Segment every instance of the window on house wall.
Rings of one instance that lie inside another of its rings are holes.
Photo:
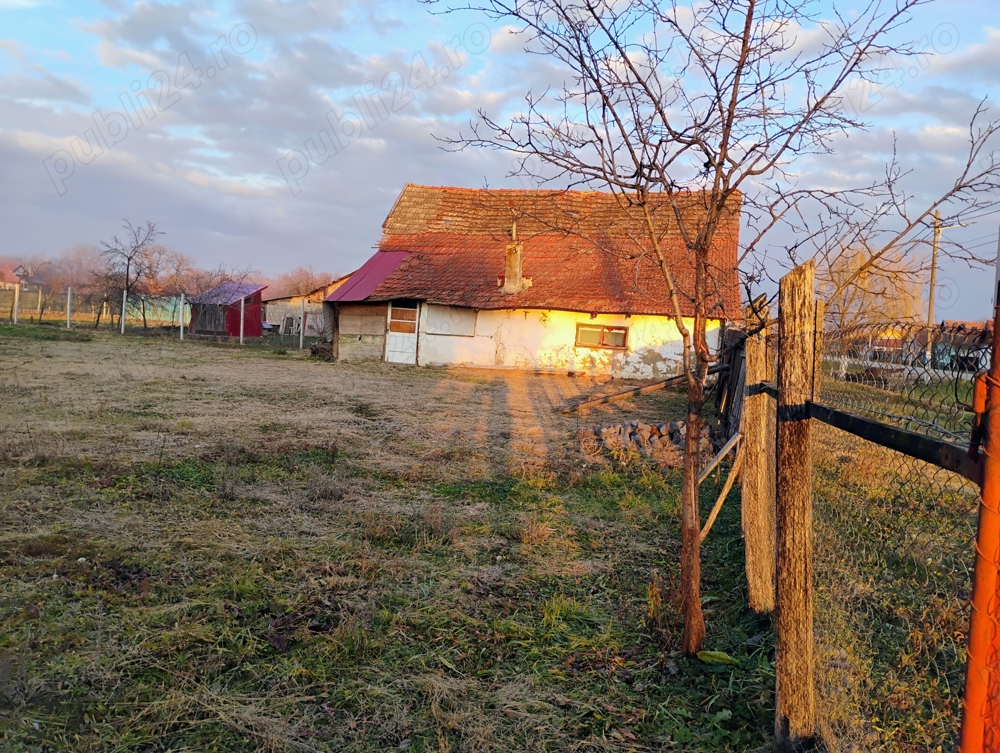
[[[476,310],[471,308],[446,306],[430,304],[427,308],[427,334],[454,336],[475,336]]]
[[[585,324],[577,324],[576,345],[580,347],[626,349],[628,327],[621,327]]]

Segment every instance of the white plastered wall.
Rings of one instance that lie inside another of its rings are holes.
[[[590,315],[585,313],[545,310],[510,310],[477,312],[474,336],[429,334],[426,326],[428,306],[421,307],[418,362],[423,365],[495,366],[530,369],[545,369],[628,378],[646,379],[671,376],[680,372],[682,341],[675,322],[670,317],[660,316]],[[623,350],[575,346],[577,324],[601,324],[628,328],[627,348]],[[709,348],[716,349],[720,322],[711,319],[708,323]],[[684,324],[691,329],[693,321],[686,319]]]

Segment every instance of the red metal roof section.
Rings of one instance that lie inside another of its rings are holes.
[[[674,313],[666,285],[635,208],[608,193],[566,191],[487,190],[406,186],[386,220],[380,250],[363,266],[384,269],[392,259],[392,270],[368,291],[368,286],[347,298],[332,296],[327,300],[348,300],[410,298],[441,304],[487,309],[535,308],[586,312],[670,315]],[[741,318],[737,269],[739,207],[723,218],[709,256],[710,294],[707,308],[709,318]],[[658,243],[679,290],[682,315],[693,314],[694,264],[673,218],[673,208],[664,201],[652,211],[662,211],[659,223],[664,232]],[[522,248],[523,273],[533,284],[518,294],[504,294],[497,280],[505,271],[506,250],[514,216]],[[692,192],[679,197],[682,216],[695,233],[705,212],[706,193]]]
[[[371,297],[377,289],[399,266],[410,254],[404,250],[379,251],[356,271],[350,277],[346,282],[325,299],[330,302],[342,302],[361,301]]]

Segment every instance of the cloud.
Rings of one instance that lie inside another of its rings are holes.
[[[22,46],[17,40],[11,39],[0,39],[0,50],[6,51],[13,59],[20,61],[26,61],[27,59],[23,51]]]
[[[16,100],[33,103],[48,102],[67,102],[82,105],[89,105],[92,99],[77,82],[60,78],[46,71],[36,69],[34,75],[28,75],[17,73],[0,78],[0,96]]]
[[[121,218],[158,221],[168,231],[166,242],[207,264],[249,264],[265,272],[305,263],[347,271],[361,265],[378,239],[382,220],[405,183],[522,186],[506,176],[515,166],[507,154],[485,151],[445,152],[436,137],[455,136],[482,107],[501,121],[523,106],[523,95],[561,85],[567,72],[547,58],[522,53],[525,39],[506,27],[490,27],[489,49],[464,49],[460,43],[481,20],[470,15],[430,17],[422,6],[393,0],[376,5],[355,0],[238,0],[223,11],[197,1],[141,2],[107,6],[103,16],[78,28],[71,66],[42,49],[49,41],[32,39],[13,27],[0,47],[10,71],[0,77],[0,216],[7,252],[27,254],[100,239],[118,228]],[[803,157],[792,166],[803,183],[848,186],[879,175],[891,153],[894,130],[903,164],[916,170],[908,179],[916,192],[937,190],[951,176],[961,155],[967,118],[997,68],[993,31],[987,42],[937,58],[921,75],[881,91],[881,99],[866,112],[874,129],[836,140],[837,158]],[[88,162],[77,161],[60,196],[43,162],[59,150],[81,149],[98,104],[106,121],[127,124],[127,132]],[[170,96],[149,76],[160,69],[172,77],[182,53],[201,73],[198,81]],[[217,39],[228,39],[240,23],[254,29],[256,45],[240,54],[227,46],[224,66],[219,65]],[[355,111],[362,130],[331,143],[331,116]],[[307,155],[293,194],[278,161],[293,153]],[[144,119],[124,109],[130,97],[149,111]],[[802,35],[797,49],[814,49],[819,38]],[[142,82],[143,92],[130,88],[133,79]]]

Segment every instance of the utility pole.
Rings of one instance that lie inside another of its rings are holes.
[[[940,221],[940,210],[935,210],[934,223],[929,297],[927,323],[927,349],[926,353],[928,365],[933,368],[933,354],[932,329],[934,322],[934,300],[936,283],[937,259],[942,229]]]

